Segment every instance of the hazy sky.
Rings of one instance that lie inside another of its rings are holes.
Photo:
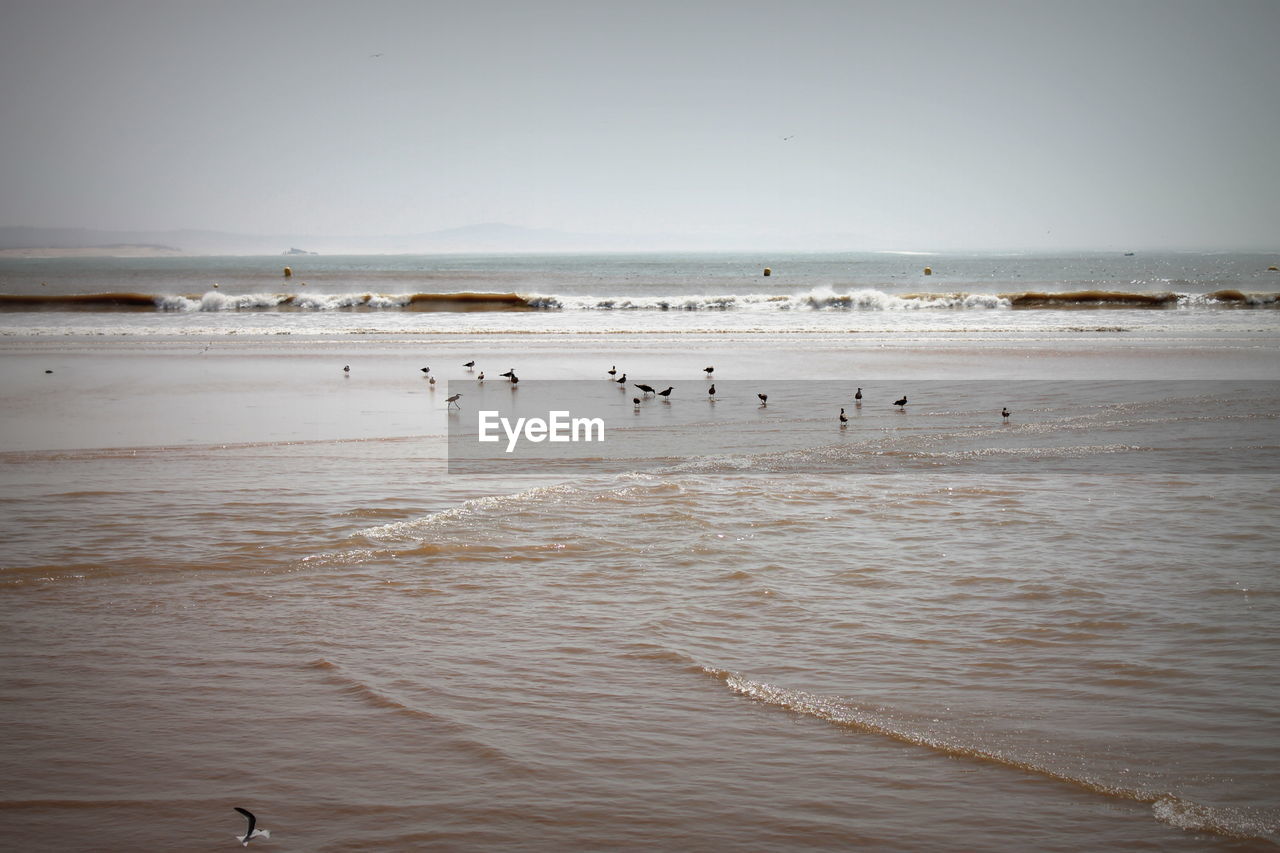
[[[542,0],[430,2],[55,0],[0,0],[0,224],[138,229],[198,228],[247,233],[357,235],[413,233],[483,222],[606,234],[687,234],[734,241],[803,241],[852,248],[1280,248],[1280,1],[1071,0],[823,2]]]

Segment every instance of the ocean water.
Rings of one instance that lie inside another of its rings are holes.
[[[1280,845],[1280,580],[1277,576],[1280,431],[1275,259],[1237,254],[1106,258],[850,257],[57,259],[0,262],[0,293],[40,298],[0,310],[0,657],[0,804],[9,841],[25,850],[224,849],[245,826],[233,806],[254,810],[275,849],[318,850],[1262,850]],[[575,446],[546,458],[473,443],[481,409],[528,415],[559,406],[604,418],[608,447]],[[468,297],[425,311],[340,297],[362,295],[517,293],[527,305],[477,311]],[[302,288],[333,300],[308,309],[261,298]],[[142,304],[46,299],[51,296],[143,293]],[[1004,296],[1035,291],[1095,296],[1019,303]],[[641,393],[636,381],[674,390],[667,399]]]

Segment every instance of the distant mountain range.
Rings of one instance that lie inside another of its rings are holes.
[[[159,254],[271,254],[308,253],[331,254],[388,253],[485,253],[592,252],[699,249],[715,248],[710,240],[675,236],[627,237],[570,233],[545,229],[533,229],[496,222],[408,235],[376,236],[325,236],[294,234],[252,235],[196,230],[144,231],[115,231],[72,228],[0,227],[0,250],[100,250],[104,255],[143,251]]]

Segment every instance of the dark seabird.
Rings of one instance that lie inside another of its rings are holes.
[[[861,387],[859,387],[856,392],[854,396],[854,401],[860,402],[863,396]]]
[[[458,393],[446,398],[447,408],[449,404],[450,405],[456,405],[460,410],[460,404],[456,403],[462,395],[461,393]]]
[[[633,405],[638,409],[641,404],[641,399],[638,397],[633,397]]]
[[[466,363],[463,366],[469,370],[473,369],[476,363],[474,360]]]
[[[429,384],[433,386],[436,384],[436,379],[434,376],[430,376],[429,378],[428,376]]]
[[[1002,407],[1002,418],[1006,420],[1010,417],[1010,413],[1007,407]]]
[[[515,376],[514,367],[507,372],[500,374],[501,377],[506,378],[511,378]]]
[[[616,365],[613,365],[609,371],[608,370],[608,375],[613,376],[617,376]]]
[[[240,807],[232,807],[238,812],[244,816],[247,820],[247,828],[244,836],[236,836],[237,840],[241,841],[243,846],[247,847],[250,841],[256,838],[270,839],[270,831],[263,829],[256,829],[256,818],[252,813],[245,809]]]
[[[612,381],[614,381],[621,386],[625,386],[626,380],[626,374],[625,373],[618,379]]]
[[[345,365],[343,369],[344,373],[349,373],[350,371],[350,367],[349,365]]]
[[[430,372],[430,367],[424,367],[420,370],[425,374],[429,374]]]
[[[762,406],[767,406],[767,402],[768,396],[767,394],[757,394],[757,395],[761,402]]]
[[[669,386],[668,388],[661,392],[657,392],[660,397],[669,398],[673,390],[673,386]]]
[[[657,392],[652,386],[642,383],[638,383],[633,386],[636,387],[646,394],[653,394]]]
[[[841,407],[839,415],[839,422],[843,425],[847,424],[848,420],[844,408]]]
[[[45,372],[47,374],[52,374],[53,372],[52,370],[46,369]]]
[[[708,395],[713,398],[716,392],[716,389],[713,383],[708,390]]]
[[[894,402],[894,406],[903,407],[907,404],[907,398],[904,394],[904,396],[898,400]]]
[[[704,372],[708,375],[708,378],[710,378],[714,371],[714,366],[709,366],[704,368]]]
[[[519,378],[513,373],[510,378],[511,384],[514,385],[519,382]]]
[[[484,372],[482,371],[478,374],[477,381],[482,382],[484,381]]]

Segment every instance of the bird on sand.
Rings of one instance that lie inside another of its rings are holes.
[[[483,382],[485,377],[483,371],[482,371],[478,374],[477,381],[479,382]]]
[[[450,405],[456,405],[460,410],[460,404],[457,402],[462,395],[461,393],[458,393],[446,398],[447,408],[449,404]]]
[[[474,369],[476,363],[474,360],[466,363],[463,366],[469,370]]]
[[[510,379],[512,385],[518,384],[520,378],[513,373]]]
[[[429,374],[430,372],[430,367],[421,367],[421,372],[425,374]]]
[[[344,373],[349,373],[350,371],[350,367],[349,365],[345,365],[343,369]]]
[[[768,394],[757,394],[757,396],[760,400],[762,406],[767,406]]]
[[[257,823],[255,815],[246,809],[239,807],[232,807],[238,812],[244,816],[247,820],[247,828],[244,836],[236,836],[237,840],[241,841],[243,846],[247,847],[250,841],[256,838],[270,839],[270,834],[269,830],[255,828]]]
[[[668,388],[663,391],[657,392],[658,396],[661,396],[665,398],[669,398],[673,390],[673,386],[669,386]]]
[[[613,365],[607,373],[612,377],[617,375],[616,365]]]
[[[711,377],[714,371],[714,366],[708,366],[703,369],[709,378]]]
[[[432,377],[429,377],[429,385],[434,386],[436,383],[436,379],[434,376],[430,376]]]
[[[904,394],[904,396],[898,400],[894,402],[894,405],[899,407],[904,408],[907,403],[907,398]]]
[[[646,394],[653,394],[657,392],[652,386],[642,383],[638,383],[633,385]]]

